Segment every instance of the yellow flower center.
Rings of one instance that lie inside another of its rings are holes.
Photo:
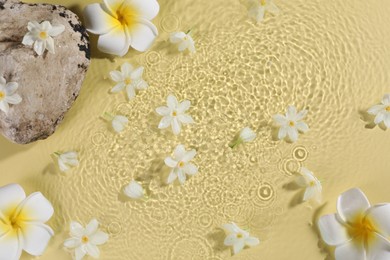
[[[131,78],[126,78],[124,82],[125,82],[126,85],[128,85],[132,82]]]
[[[289,126],[294,127],[295,126],[295,122],[294,121],[290,121],[289,124]]]
[[[390,106],[388,106],[384,109],[388,112],[390,112]]]
[[[313,180],[314,181],[310,181],[309,185],[310,187],[314,187],[316,184],[317,183]]]
[[[47,36],[47,32],[43,31],[39,33],[39,37],[43,40],[47,39],[48,35]]]
[[[23,230],[25,227],[25,219],[29,219],[27,213],[26,215],[26,210],[16,212],[17,206],[13,206],[8,209],[9,210],[4,211],[4,222],[2,223],[0,221],[0,228],[2,224],[3,225],[8,229],[10,229],[10,231],[13,236],[17,236],[19,230]]]
[[[0,91],[0,102],[3,98],[4,100],[5,95],[6,94],[2,91]]]
[[[83,236],[81,240],[83,244],[84,243],[85,244],[89,242],[89,238],[87,236]]]
[[[239,239],[243,238],[243,235],[240,233],[238,233],[236,237]]]
[[[376,226],[373,220],[367,217],[364,217],[358,216],[354,222],[348,227],[348,231],[349,235],[353,238],[355,242],[360,244],[363,243],[366,245],[372,243],[375,238]]]
[[[135,7],[128,3],[128,1],[124,1],[116,10],[117,20],[122,25],[120,26],[126,27],[129,29],[133,28],[137,23],[137,20],[139,16],[138,9],[137,11]]]
[[[185,163],[184,165],[184,162],[179,162],[178,166],[181,168],[184,167]]]
[[[177,112],[175,111],[173,111],[172,114],[172,116],[176,117],[177,116]]]
[[[261,6],[265,6],[266,4],[266,0],[260,0],[260,4]]]

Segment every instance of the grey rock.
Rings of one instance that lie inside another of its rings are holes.
[[[78,19],[77,15],[64,7],[58,5],[38,4],[27,4],[12,0],[0,0],[0,76],[4,76],[7,82],[16,82],[20,85],[17,91],[24,101],[17,105],[10,105],[10,109],[7,115],[0,110],[0,133],[13,142],[21,144],[25,144],[46,138],[52,135],[79,94],[80,89],[90,63],[90,54],[88,34]],[[30,46],[25,46],[21,43],[24,36],[28,31],[27,26],[28,22],[34,20],[40,22],[45,20],[49,21],[54,25],[63,24],[66,31],[54,38],[55,44],[55,54],[45,52],[42,56],[38,56]]]

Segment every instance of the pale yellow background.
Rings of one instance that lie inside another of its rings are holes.
[[[50,224],[57,233],[41,260],[59,260],[72,258],[60,245],[67,236],[69,221],[76,220],[86,223],[95,216],[112,238],[101,249],[101,259],[115,260],[126,259],[204,259],[213,260],[230,259],[230,250],[222,246],[224,236],[218,228],[223,223],[234,221],[247,228],[263,242],[257,247],[246,250],[232,259],[266,259],[325,259],[327,255],[312,223],[321,215],[334,212],[337,196],[351,187],[360,187],[373,203],[390,201],[390,133],[379,128],[366,128],[362,111],[379,102],[384,94],[390,91],[390,0],[275,0],[282,12],[278,17],[269,16],[264,23],[258,25],[249,19],[245,8],[238,0],[160,0],[161,12],[154,22],[161,33],[149,53],[130,51],[124,58],[108,59],[96,50],[96,37],[92,37],[92,63],[78,99],[55,134],[46,140],[25,146],[15,145],[0,137],[0,184],[19,183],[29,192],[42,191],[54,205],[56,212]],[[190,99],[193,105],[190,111],[196,121],[195,125],[185,127],[179,137],[157,129],[159,117],[153,112],[155,108],[164,104],[168,93],[174,93],[181,99]],[[289,103],[310,110],[306,120],[312,130],[301,137],[296,145],[273,140],[272,115],[283,112]],[[195,161],[201,170],[183,186],[164,186],[167,170],[162,161],[180,142],[199,151]],[[109,71],[116,69],[125,61],[145,67],[145,78],[151,86],[148,90],[139,93],[134,100],[127,102],[124,93],[113,95],[107,93],[114,84],[108,77]],[[323,182],[323,206],[297,203],[300,191],[287,188],[293,179],[292,173],[301,166],[309,167]],[[179,54],[168,42],[169,32],[193,28],[197,49],[196,55]],[[82,164],[68,174],[59,174],[50,156],[54,151],[78,150]],[[119,191],[134,177],[149,185],[151,200],[145,202],[124,201]],[[105,111],[129,116],[130,125],[122,135],[115,135],[100,117]],[[259,135],[256,141],[233,151],[227,146],[238,130],[247,125],[253,127]],[[84,6],[95,1],[53,0],[47,2],[65,5],[80,15]],[[25,254],[24,259],[33,259]]]

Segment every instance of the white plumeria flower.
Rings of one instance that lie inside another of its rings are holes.
[[[257,135],[256,134],[251,128],[247,127],[246,127],[241,130],[239,135],[237,139],[231,144],[229,145],[232,149],[233,148],[237,146],[242,143],[246,143],[251,142],[255,139]]]
[[[163,117],[159,124],[158,128],[161,129],[167,128],[171,126],[173,132],[176,136],[180,133],[182,124],[190,124],[194,123],[193,117],[184,113],[189,109],[191,104],[189,100],[184,100],[183,102],[179,103],[177,99],[174,95],[169,95],[167,98],[167,106],[158,107],[156,110],[157,113]]]
[[[49,21],[43,21],[40,25],[37,21],[29,22],[27,27],[29,31],[24,37],[22,43],[28,46],[34,46],[34,50],[38,55],[42,55],[46,49],[51,53],[55,54],[55,46],[54,41],[52,37],[55,37],[61,34],[65,30],[65,26],[60,24],[60,25],[53,26]]]
[[[33,256],[39,256],[43,254],[51,238],[54,234],[53,230],[48,226],[44,224],[52,217],[54,210],[50,202],[39,192],[33,193],[26,198],[26,194],[21,186],[17,184],[10,184],[0,188],[0,259],[5,260],[18,260],[21,256],[23,250]]]
[[[144,69],[142,66],[135,69],[133,67],[130,63],[126,62],[121,67],[121,71],[110,71],[110,75],[113,81],[117,83],[111,91],[113,93],[117,93],[121,91],[126,88],[127,95],[129,100],[133,99],[136,94],[135,90],[143,90],[147,89],[148,85],[146,81],[144,81],[142,77]]]
[[[300,170],[301,175],[296,179],[296,182],[300,187],[305,188],[305,192],[303,197],[303,201],[308,201],[312,199],[316,200],[317,202],[321,202],[322,196],[322,186],[320,181],[315,177],[313,173],[306,168],[302,167]]]
[[[62,172],[66,172],[70,170],[71,167],[75,167],[79,165],[78,155],[77,152],[71,151],[63,153],[56,152],[54,153],[58,158],[58,163],[59,167]]]
[[[273,118],[276,123],[280,128],[279,130],[278,137],[281,140],[287,137],[293,142],[297,142],[299,134],[298,131],[305,133],[309,130],[308,125],[301,120],[307,115],[308,110],[303,110],[298,113],[294,106],[288,106],[286,115],[277,114]]]
[[[386,127],[386,128],[390,128],[390,94],[385,94],[380,105],[376,105],[372,107],[368,110],[368,113],[372,115],[375,115],[374,123],[376,124],[380,124],[382,121]]]
[[[120,56],[124,56],[128,51],[130,46],[136,50],[143,52],[150,48],[158,34],[156,26],[150,21],[156,17],[159,11],[159,3],[155,0],[106,0],[101,4],[97,3],[89,5],[84,9],[86,27],[88,31],[99,36],[98,45],[99,50],[105,53]]]
[[[186,151],[184,145],[178,145],[175,149],[172,157],[168,157],[164,160],[166,165],[172,169],[169,175],[167,182],[169,185],[173,182],[178,178],[179,182],[183,185],[186,180],[186,175],[194,176],[198,171],[198,167],[193,164],[189,162],[196,156],[196,150]]]
[[[15,93],[18,88],[18,83],[14,82],[11,82],[7,83],[4,77],[0,77],[0,110],[7,114],[9,110],[9,104],[15,105],[21,103],[22,99],[19,95]]]
[[[258,238],[249,236],[251,235],[246,231],[239,228],[236,224],[232,222],[231,224],[225,224],[224,223],[223,228],[227,234],[227,236],[224,241],[224,245],[233,247],[233,254],[237,254],[243,250],[245,246],[253,247],[254,246],[258,245],[260,242]]]
[[[104,118],[110,122],[112,127],[115,132],[120,133],[123,131],[128,124],[129,121],[127,117],[120,115],[113,115],[109,113],[106,112],[104,115]]]
[[[259,23],[263,21],[265,16],[265,13],[268,12],[273,14],[276,15],[280,13],[279,9],[272,0],[249,0],[250,7],[249,10],[249,16],[253,18]]]
[[[75,221],[71,222],[70,227],[70,234],[71,238],[67,239],[64,243],[64,247],[69,250],[74,250],[74,257],[76,260],[80,260],[84,258],[84,256],[88,255],[94,258],[99,258],[100,254],[99,246],[105,244],[109,238],[108,234],[100,230],[99,229],[99,224],[96,219],[92,219],[89,224],[85,228],[79,223]]]
[[[355,188],[347,191],[339,196],[337,203],[337,213],[323,216],[319,219],[318,225],[322,238],[328,245],[336,247],[335,252],[335,256],[336,260],[381,260],[390,259],[390,242],[388,239],[390,235],[390,204],[380,204],[371,206],[367,198],[361,190]]]
[[[145,192],[141,184],[133,180],[124,188],[124,192],[127,197],[134,199],[141,199],[145,197]]]
[[[185,51],[187,48],[191,53],[195,53],[196,52],[195,43],[193,39],[190,34],[190,31],[186,32],[188,33],[180,32],[175,32],[170,35],[170,42],[178,45],[178,50],[181,52]]]

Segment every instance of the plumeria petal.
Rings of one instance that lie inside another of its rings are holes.
[[[366,217],[370,219],[374,222],[377,229],[380,230],[380,234],[386,237],[390,237],[390,204],[382,204],[384,205],[379,205],[371,207],[369,210]]]
[[[43,224],[35,225],[37,224],[25,224],[25,225],[22,232],[23,234],[23,249],[28,253],[32,255],[37,256],[42,255],[46,248],[51,238],[54,234],[53,230],[48,226]]]
[[[23,242],[23,238],[19,235],[11,231],[6,234],[2,236],[0,236],[0,259],[5,260],[15,260],[20,259],[20,257],[22,253]]]
[[[35,192],[26,198],[17,210],[19,211],[19,217],[22,221],[27,222],[41,222],[43,223],[49,220],[52,216],[54,212],[53,206],[51,204],[40,192]]]
[[[372,260],[386,260],[390,259],[390,241],[384,237],[378,234],[374,233],[375,239],[374,237],[374,242],[369,245],[367,252],[367,259]]]
[[[95,3],[93,4],[87,5],[85,9],[84,8],[84,13],[85,23],[86,27],[91,33],[101,35],[101,34],[105,34],[111,31],[114,27],[119,26],[119,22],[106,12],[102,8],[101,4]]]
[[[146,18],[147,20],[151,20],[155,18],[157,15],[159,11],[160,7],[157,1],[155,0],[133,0],[132,3],[138,10],[142,10],[142,17]]]
[[[156,28],[154,24],[145,19],[141,19],[141,21],[130,33],[132,41],[131,42],[131,46],[136,50],[143,52],[149,49],[153,43],[158,34],[157,28]]]
[[[364,193],[360,189],[354,188],[345,192],[339,196],[337,203],[337,211],[339,215],[343,221],[348,222],[354,221],[355,217],[362,214],[370,207],[370,203]]]
[[[336,259],[345,260],[366,260],[366,253],[363,244],[358,244],[353,241],[350,241],[346,243],[337,247],[335,251],[335,257]]]
[[[318,222],[318,227],[320,231],[322,238],[328,245],[335,246],[341,245],[350,240],[351,240],[350,236],[348,234],[347,228],[340,222],[336,214],[329,214],[331,215],[326,215],[321,217]]]
[[[120,56],[124,56],[127,52],[129,48],[130,42],[129,44],[129,39],[130,39],[124,29],[120,27],[116,27],[109,32],[100,36],[98,40],[98,47],[100,51],[110,54]]]
[[[26,195],[23,189],[20,185],[16,184],[10,184],[0,188],[0,212],[5,212],[11,208],[12,206],[19,205],[26,197]]]

